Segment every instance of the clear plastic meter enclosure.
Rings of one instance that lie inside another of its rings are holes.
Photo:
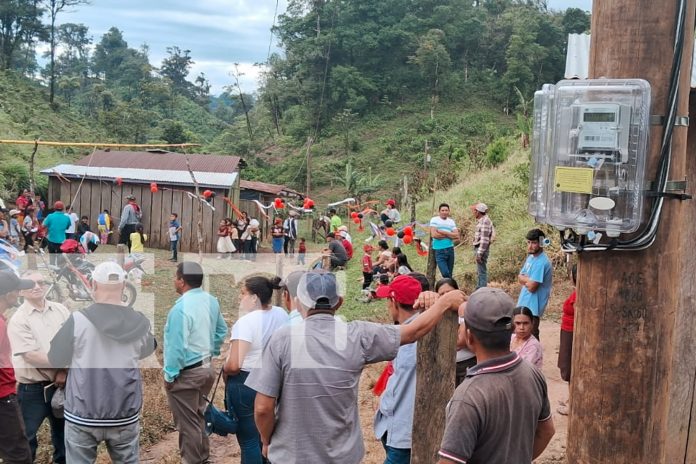
[[[555,87],[545,87],[535,96],[534,131],[533,154],[530,188],[530,212],[538,221],[553,225],[561,229],[570,228],[581,234],[597,230],[606,231],[607,237],[617,237],[622,233],[635,232],[641,224],[645,183],[645,169],[649,128],[651,95],[649,82],[638,79],[561,80]],[[537,114],[540,123],[537,129]]]
[[[553,132],[553,98],[556,87],[552,84],[544,84],[541,90],[535,92],[534,99],[533,125],[532,142],[531,146],[532,152],[530,169],[528,207],[529,214],[533,216],[537,222],[543,223],[546,219],[548,185],[549,181],[548,177],[550,157],[550,150]]]

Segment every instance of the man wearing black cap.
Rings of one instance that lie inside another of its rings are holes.
[[[478,364],[468,370],[465,380],[456,390],[448,406],[445,430],[439,453],[439,464],[528,464],[543,452],[555,432],[547,391],[547,386],[543,375],[534,367],[520,358],[518,354],[509,350],[512,327],[513,300],[502,290],[486,287],[474,292],[465,305],[465,318],[467,343],[476,356]]]
[[[435,304],[408,324],[390,325],[357,321],[346,323],[333,316],[344,300],[339,296],[336,275],[325,272],[316,271],[303,274],[298,285],[297,299],[304,319],[300,324],[282,327],[273,333],[263,352],[262,369],[254,369],[245,384],[257,392],[255,403],[255,419],[263,443],[263,453],[272,463],[312,463],[359,464],[365,454],[357,403],[359,379],[365,365],[395,358],[401,345],[412,343],[422,337],[435,327],[447,311],[456,310],[465,298],[461,292],[451,292],[437,300]]]
[[[11,346],[7,334],[6,321],[4,317],[5,311],[18,305],[18,291],[34,288],[34,281],[20,279],[11,271],[0,271],[0,458],[6,464],[30,464],[32,460],[32,455],[25,433],[25,429],[16,396],[16,380],[11,361]]]

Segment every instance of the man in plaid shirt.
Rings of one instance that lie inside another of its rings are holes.
[[[477,220],[475,235],[473,243],[476,263],[477,263],[478,280],[477,289],[483,287],[487,287],[487,263],[489,255],[490,245],[494,238],[494,228],[491,220],[487,214],[488,208],[484,203],[476,203],[472,208],[474,215]]]

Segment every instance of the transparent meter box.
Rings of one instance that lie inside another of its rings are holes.
[[[534,97],[533,128],[531,150],[531,156],[528,203],[528,213],[535,218],[537,223],[546,223],[546,212],[548,196],[550,149],[553,137],[553,109],[555,86],[551,84],[544,84],[541,90],[535,92]]]
[[[553,130],[550,157],[547,216],[546,222],[560,228],[572,228],[582,235],[594,230],[604,230],[609,237],[617,237],[622,233],[636,232],[642,219],[651,95],[649,82],[637,79],[561,80],[555,87],[553,118]]]

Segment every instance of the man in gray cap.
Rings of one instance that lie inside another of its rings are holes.
[[[32,460],[31,450],[25,435],[25,429],[16,395],[16,380],[11,361],[11,346],[7,334],[6,321],[3,314],[9,309],[18,306],[18,291],[27,290],[34,287],[34,281],[20,279],[12,271],[0,271],[0,438],[0,460],[9,464],[30,464]]]
[[[358,321],[346,323],[333,316],[344,300],[339,295],[335,274],[315,271],[302,275],[298,287],[297,298],[304,320],[298,324],[285,326],[274,332],[264,350],[262,361],[263,368],[253,370],[246,382],[247,386],[257,391],[255,403],[255,418],[263,444],[263,454],[272,462],[352,464],[360,463],[365,455],[357,403],[359,379],[366,364],[394,359],[401,345],[413,343],[434,328],[448,310],[456,311],[465,298],[461,292],[450,292],[410,323],[405,325],[389,325]]]
[[[466,379],[456,390],[448,406],[445,430],[439,453],[439,464],[479,464],[528,464],[542,453],[555,433],[545,380],[541,372],[509,349],[512,327],[513,300],[502,290],[487,287],[478,290],[472,294],[466,304],[465,317],[467,343],[476,356],[478,364],[468,370]]]

